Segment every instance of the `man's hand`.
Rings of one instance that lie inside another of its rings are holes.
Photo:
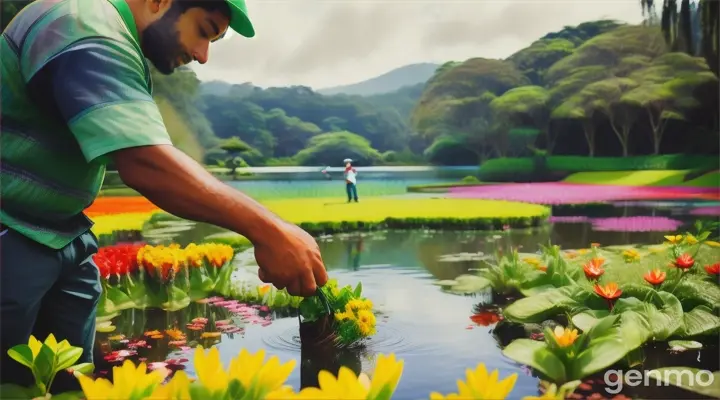
[[[254,245],[256,259],[260,268],[260,280],[274,284],[278,289],[286,288],[291,295],[314,296],[317,287],[325,285],[328,279],[317,243],[312,236],[297,226],[286,222],[252,199],[218,180],[184,153],[169,145],[156,145],[130,148],[114,152],[114,160],[121,178],[130,187],[138,191],[163,210],[186,219],[210,223],[236,232],[248,238]]]
[[[258,275],[263,282],[271,283],[279,289],[286,288],[291,295],[308,297],[314,295],[317,288],[325,285],[328,278],[317,242],[312,236],[297,226],[283,221],[278,221],[279,229],[266,243],[255,243],[254,251],[256,260],[260,268]]]

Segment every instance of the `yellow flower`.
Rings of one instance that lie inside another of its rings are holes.
[[[153,371],[148,374],[144,363],[139,364],[136,368],[132,361],[127,360],[120,366],[113,367],[113,374],[114,384],[103,378],[99,378],[95,380],[85,375],[79,374],[77,376],[86,400],[122,400],[135,398],[139,398],[142,393],[150,392],[165,379],[166,374],[160,371]]]
[[[352,311],[348,312],[347,311],[343,312],[339,312],[335,313],[335,319],[339,321],[348,320],[355,320],[355,315]]]
[[[173,340],[182,340],[186,339],[186,338],[185,334],[181,331],[175,328],[171,329],[165,330],[165,333]]]
[[[168,383],[164,385],[158,385],[155,390],[149,398],[155,400],[189,400],[191,399],[189,391],[190,380],[184,371],[181,370],[176,372]]]
[[[269,290],[270,292],[271,287],[269,284],[265,284],[258,287],[258,291],[261,297],[265,295]]]
[[[375,333],[376,318],[373,313],[367,310],[360,310],[357,315],[356,324],[360,332],[364,336],[369,336]]]
[[[679,244],[683,239],[683,235],[668,235],[663,237],[667,240],[667,243],[672,244]]]
[[[211,348],[208,352],[205,352],[202,346],[197,346],[195,353],[195,359],[194,364],[198,378],[202,385],[212,393],[219,392],[224,394],[230,381],[228,374],[224,369],[220,359],[219,350],[215,347]]]
[[[568,347],[574,343],[578,336],[578,331],[575,329],[570,330],[561,326],[556,326],[553,334],[558,346],[563,347]]]
[[[686,244],[693,245],[698,243],[697,237],[696,239],[692,234],[687,234],[684,239]]]
[[[705,241],[704,243],[709,246],[714,247],[720,247],[720,242],[714,241]]]
[[[264,364],[265,356],[265,350],[260,350],[254,354],[250,354],[246,349],[242,349],[238,356],[231,361],[229,372],[231,379],[239,380],[245,391],[252,391],[253,395],[248,398],[263,398],[271,392],[275,396],[287,392],[282,386],[287,379],[294,368],[295,364],[295,360],[291,360],[284,364],[280,364],[278,356],[272,356]]]
[[[635,261],[640,260],[641,257],[639,251],[635,249],[628,249],[624,251],[623,251],[622,255],[624,258],[626,263],[630,263]]]
[[[385,355],[383,354],[378,354],[376,366],[370,384],[369,395],[366,397],[371,399],[376,398],[380,393],[384,391],[391,394],[395,391],[402,374],[404,366],[404,362],[401,360],[397,360],[394,354]]]
[[[533,266],[536,266],[541,264],[542,262],[539,258],[533,257],[525,257],[527,258],[523,258],[522,261]]]
[[[216,338],[221,336],[221,333],[219,332],[203,332],[201,335],[202,340],[203,339],[208,338]]]
[[[470,369],[466,370],[466,381],[458,380],[458,393],[448,394],[446,397],[436,392],[431,393],[430,398],[433,399],[454,398],[500,400],[505,399],[512,390],[515,384],[517,377],[517,373],[513,374],[501,381],[498,378],[498,371],[495,370],[489,375],[483,363],[479,363],[474,371]]]
[[[308,387],[303,389],[292,398],[298,399],[319,400],[323,399],[344,400],[356,400],[369,398],[367,382],[358,378],[353,371],[342,365],[337,378],[329,372],[325,370],[320,371],[318,375],[318,384],[319,388]]]
[[[367,310],[371,309],[372,305],[372,303],[364,300],[358,299],[352,299],[347,303],[346,308],[347,309],[348,307],[353,311]]]

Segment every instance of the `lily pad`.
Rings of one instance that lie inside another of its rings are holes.
[[[458,281],[454,280],[439,280],[435,282],[433,282],[433,285],[442,286],[453,286],[458,284]]]
[[[703,347],[702,343],[696,341],[686,340],[672,340],[668,343],[671,348],[671,350],[676,351],[682,351],[696,349],[700,349]]]

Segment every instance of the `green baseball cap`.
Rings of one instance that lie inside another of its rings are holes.
[[[229,4],[231,13],[230,18],[230,28],[241,35],[250,38],[255,36],[255,30],[249,18],[246,5],[245,0],[226,0]]]

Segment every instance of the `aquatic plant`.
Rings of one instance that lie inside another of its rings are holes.
[[[561,384],[581,379],[609,367],[624,357],[628,351],[623,341],[623,336],[618,327],[619,323],[618,316],[610,316],[605,318],[581,335],[575,328],[557,326],[554,330],[545,327],[544,342],[528,339],[518,339],[510,343],[503,351],[504,355],[516,361],[534,368],[554,383]]]
[[[330,279],[326,285],[321,288],[328,301],[332,313],[333,323],[332,333],[337,336],[333,339],[337,345],[343,347],[361,344],[362,340],[376,333],[376,318],[373,312],[373,305],[372,301],[362,296],[362,284],[358,283],[354,289],[349,285],[340,288],[336,279]],[[300,303],[299,310],[304,324],[323,323],[322,319],[326,316],[326,311],[323,303],[317,295],[303,299]]]
[[[160,307],[168,310],[176,310],[186,307],[192,299],[201,299],[211,293],[227,295],[231,290],[230,276],[233,270],[230,263],[234,255],[233,248],[225,244],[207,243],[199,245],[192,243],[183,248],[175,244],[167,246],[154,246],[141,244],[108,246],[100,248],[94,256],[94,260],[100,272],[104,289],[97,311],[100,317],[130,308]]]

